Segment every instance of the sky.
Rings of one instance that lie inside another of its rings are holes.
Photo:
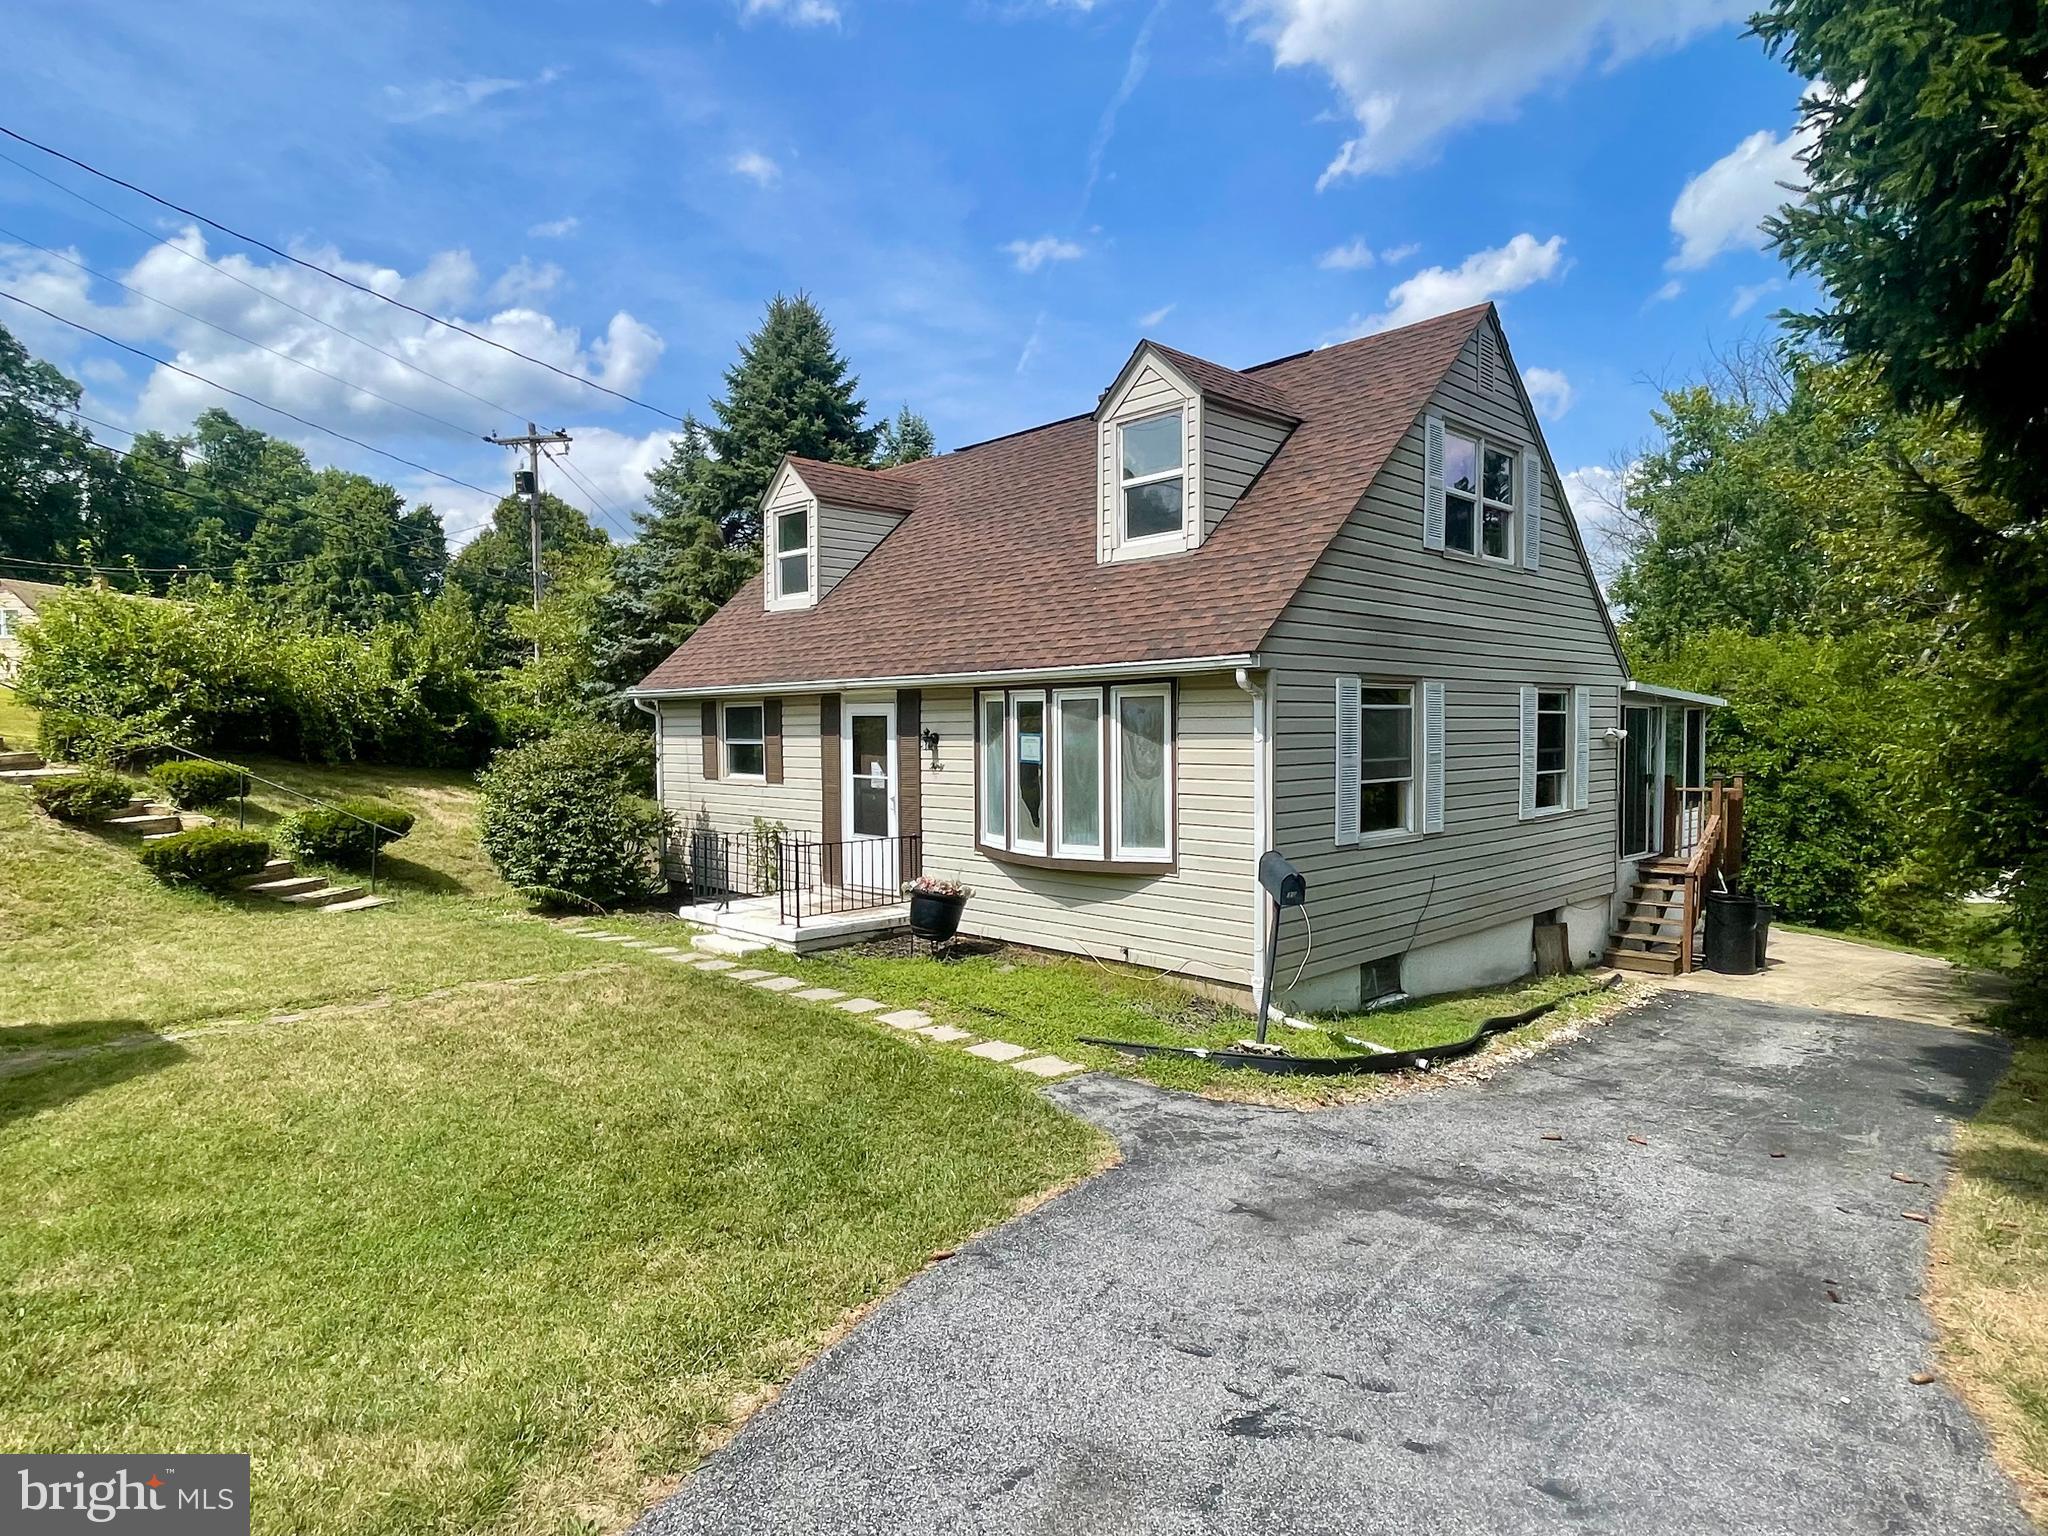
[[[124,351],[0,298],[0,322],[84,384],[95,436],[122,447],[126,428],[181,429],[211,404],[434,505],[460,543],[510,484],[511,455],[480,440],[534,421],[571,432],[574,478],[545,465],[543,480],[620,537],[681,412],[703,413],[770,296],[802,290],[828,315],[874,414],[920,410],[946,449],[1089,410],[1143,335],[1238,368],[1493,298],[1582,522],[1599,523],[1601,488],[1645,439],[1657,394],[1813,298],[1764,247],[1758,224],[1798,183],[1800,81],[1741,32],[1748,4],[1692,0],[592,0],[580,5],[186,0],[177,6],[0,0],[12,44],[0,64],[0,123],[227,225],[556,365],[565,378],[235,240],[9,140],[0,151],[0,287],[137,350]],[[360,447],[222,394],[147,358],[160,358],[358,440]]]

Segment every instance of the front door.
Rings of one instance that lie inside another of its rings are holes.
[[[846,709],[844,811],[847,848],[842,867],[843,885],[867,894],[893,894],[898,883],[895,709],[893,700],[864,702],[849,701]]]
[[[1623,727],[1627,734],[1622,753],[1622,784],[1620,802],[1622,857],[1633,858],[1657,852],[1662,830],[1659,788],[1659,766],[1663,729],[1660,709],[1630,707],[1623,710]]]

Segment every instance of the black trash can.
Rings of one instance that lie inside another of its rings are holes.
[[[1770,922],[1778,910],[1771,904],[1760,899],[1756,903],[1754,954],[1755,970],[1761,972],[1766,969]]]
[[[1733,893],[1709,893],[1706,898],[1705,962],[1709,969],[1726,974],[1753,974],[1757,969],[1757,905],[1754,897]]]

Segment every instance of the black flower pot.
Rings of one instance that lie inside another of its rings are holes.
[[[910,895],[909,922],[913,935],[936,944],[951,940],[957,932],[966,900],[965,896],[951,896],[914,892]]]

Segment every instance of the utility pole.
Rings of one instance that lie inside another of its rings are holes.
[[[539,460],[544,444],[559,444],[565,454],[572,439],[564,430],[540,435],[535,423],[529,421],[526,434],[517,436],[489,436],[486,440],[500,446],[526,449],[530,463],[525,471],[514,470],[514,494],[525,494],[528,504],[531,578],[533,607],[537,615],[540,610],[543,592],[540,513]],[[540,638],[537,632],[534,642],[534,658],[537,664],[541,658]]]

